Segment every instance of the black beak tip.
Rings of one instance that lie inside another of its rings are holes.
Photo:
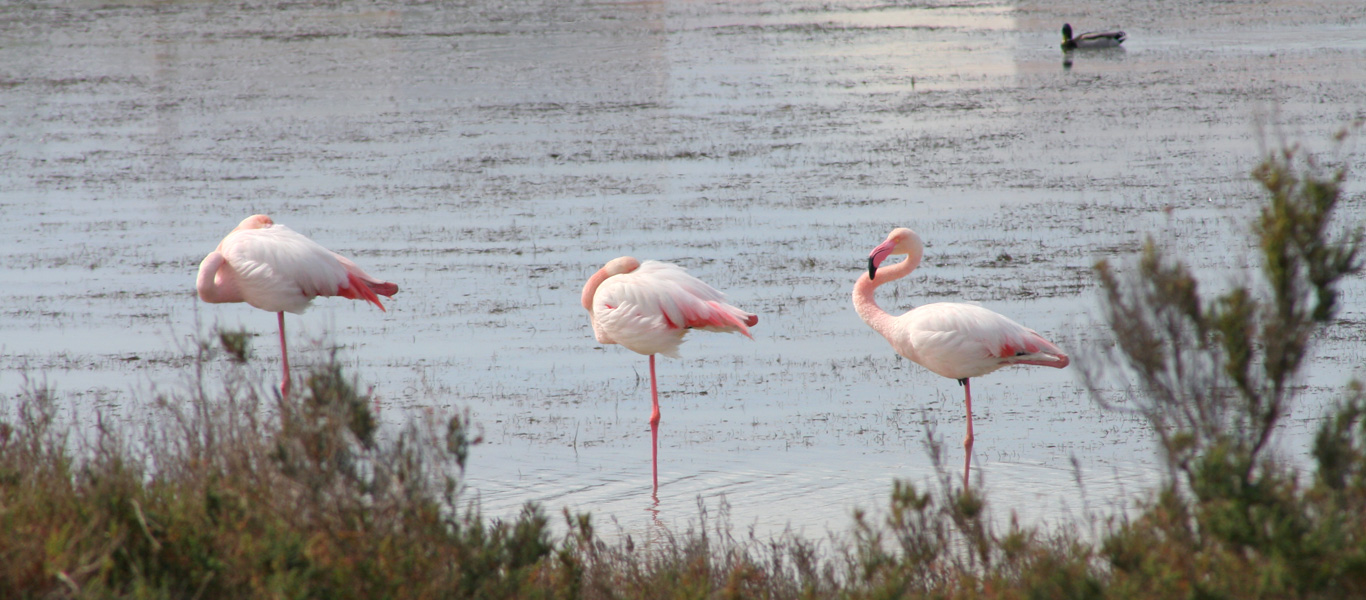
[[[875,274],[877,267],[875,263],[873,258],[870,256],[868,260],[868,269],[869,279],[872,280],[875,278]]]

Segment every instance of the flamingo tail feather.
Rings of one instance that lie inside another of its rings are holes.
[[[693,328],[724,331],[734,329],[748,337],[752,338],[748,328],[758,323],[757,315],[747,314],[734,307],[715,301],[709,301],[705,303],[708,310],[686,315],[685,326]]]
[[[339,290],[338,295],[350,299],[366,301],[375,304],[382,312],[386,310],[378,298],[377,294],[390,297],[397,293],[397,285],[389,282],[376,282],[367,280],[354,273],[348,273],[348,286]]]

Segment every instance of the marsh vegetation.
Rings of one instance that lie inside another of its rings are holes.
[[[464,468],[480,436],[465,413],[429,414],[390,432],[377,427],[373,400],[335,358],[317,367],[288,401],[247,378],[244,333],[231,330],[197,345],[195,366],[222,359],[240,364],[219,381],[196,369],[187,388],[155,398],[159,417],[140,429],[88,414],[81,424],[64,415],[61,397],[34,381],[0,419],[0,588],[15,598],[922,598],[1354,598],[1366,592],[1366,389],[1345,381],[1336,405],[1321,419],[1306,470],[1278,459],[1268,443],[1303,391],[1298,384],[1318,342],[1335,327],[1342,282],[1362,270],[1361,224],[1337,216],[1346,180],[1344,167],[1319,165],[1298,149],[1273,153],[1255,172],[1266,199],[1253,233],[1261,270],[1213,295],[1187,266],[1149,239],[1135,265],[1103,261],[1096,266],[1113,354],[1094,356],[1085,372],[1099,404],[1141,417],[1158,438],[1166,476],[1135,505],[1080,527],[1047,528],[994,518],[991,497],[941,476],[935,486],[896,482],[879,517],[855,510],[850,535],[817,540],[795,534],[769,537],[738,529],[721,514],[677,535],[647,543],[599,534],[596,516],[529,504],[513,519],[488,519],[462,497]],[[1120,398],[1099,382],[1107,377],[1127,382]]]

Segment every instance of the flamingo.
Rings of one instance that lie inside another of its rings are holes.
[[[678,348],[689,329],[698,329],[719,332],[739,332],[752,339],[748,328],[757,325],[758,317],[726,303],[722,293],[673,264],[656,261],[640,262],[628,255],[610,261],[587,280],[582,293],[582,306],[589,312],[596,340],[604,344],[619,344],[634,352],[649,356],[652,408],[651,414],[653,489],[657,495],[658,481],[658,427],[661,417],[658,399],[655,360],[656,353],[679,359]]]
[[[197,277],[197,291],[200,299],[208,303],[245,302],[259,309],[277,313],[283,369],[281,397],[289,397],[290,377],[285,332],[284,311],[302,315],[316,296],[337,296],[370,302],[385,311],[376,294],[391,297],[399,290],[396,284],[379,280],[369,275],[350,260],[327,249],[305,236],[283,225],[274,223],[270,217],[258,214],[245,219],[220,242],[217,248],[202,261]]]
[[[872,328],[883,335],[897,353],[942,376],[957,380],[964,390],[967,415],[967,433],[963,444],[965,449],[964,486],[967,486],[974,438],[969,378],[985,375],[1009,365],[1032,365],[1063,368],[1069,364],[1069,357],[1055,345],[1033,330],[1025,327],[1000,314],[976,305],[959,303],[933,303],[914,308],[898,317],[891,316],[876,304],[873,294],[878,286],[907,276],[919,266],[923,255],[923,243],[919,235],[910,229],[896,228],[869,254],[868,273],[860,276],[853,288],[853,304],[860,317]],[[882,262],[893,254],[906,254],[907,260],[879,270]]]

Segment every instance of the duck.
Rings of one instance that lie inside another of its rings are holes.
[[[1065,23],[1062,28],[1063,41],[1060,45],[1064,51],[1078,49],[1114,48],[1120,46],[1125,40],[1127,36],[1123,31],[1095,32],[1087,32],[1074,37],[1070,24]]]

